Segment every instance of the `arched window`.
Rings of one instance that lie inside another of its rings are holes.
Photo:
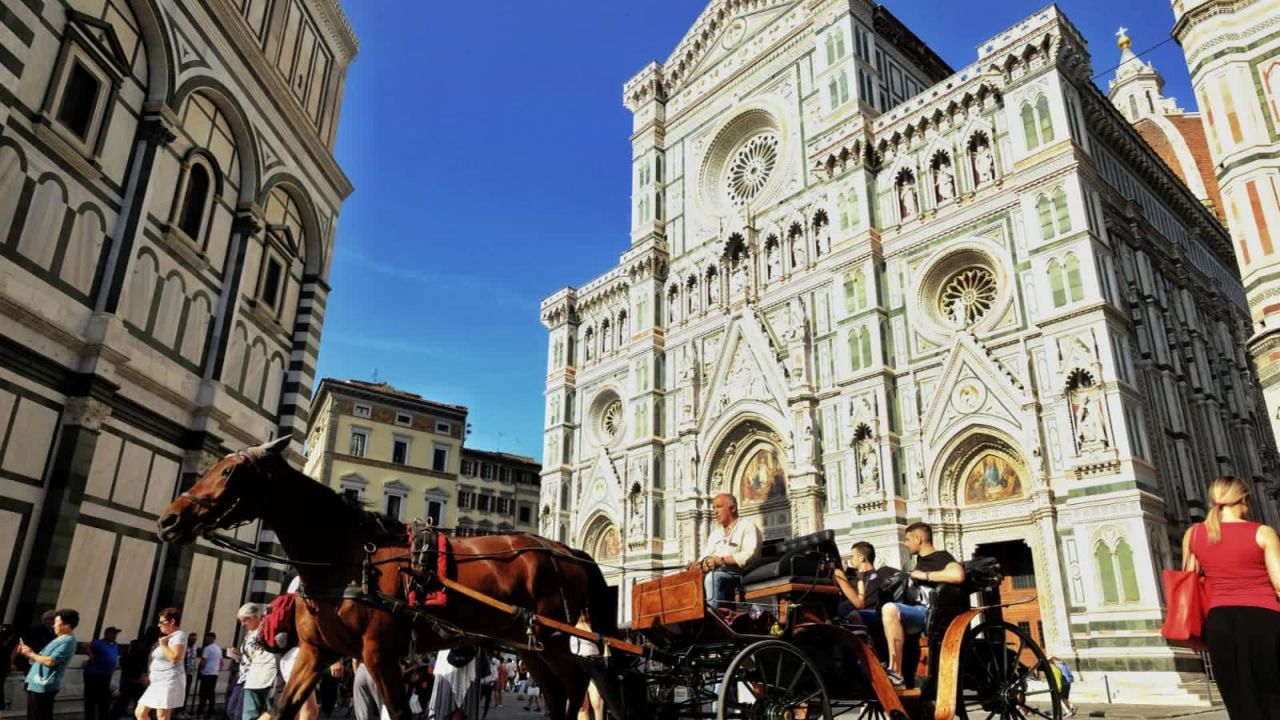
[[[1042,142],[1047,143],[1053,139],[1054,135],[1048,100],[1043,94],[1037,99],[1036,108],[1036,112],[1038,116],[1041,139]]]
[[[1055,236],[1055,231],[1052,208],[1049,200],[1046,196],[1040,195],[1036,202],[1036,208],[1041,230],[1042,239],[1049,240]]]
[[[1079,262],[1075,254],[1069,253],[1065,257],[1066,279],[1069,299],[1073,302],[1077,302],[1083,299],[1083,290]]]
[[[840,226],[841,230],[847,230],[849,227],[849,217],[846,194],[842,193],[838,195],[837,202]]]
[[[846,198],[845,205],[845,213],[848,218],[848,227],[856,226],[859,222],[858,205],[858,199],[856,191],[850,190]]]
[[[1055,259],[1049,261],[1048,268],[1048,275],[1052,298],[1053,306],[1056,308],[1061,307],[1066,304],[1066,296],[1062,268],[1058,261]]]
[[[856,311],[856,289],[854,273],[846,273],[843,281],[844,301],[846,313],[852,313]]]
[[[641,197],[639,204],[638,214],[639,222],[642,223],[647,222],[649,218],[648,214],[649,212],[648,196]]]
[[[1113,604],[1119,602],[1119,595],[1111,551],[1104,542],[1099,542],[1095,545],[1094,554],[1095,562],[1099,572],[1099,576],[1104,603]]]
[[[1121,538],[1116,545],[1115,555],[1124,602],[1135,603],[1140,601],[1140,597],[1133,559],[1133,552],[1125,539]]]
[[[1039,146],[1039,140],[1036,125],[1034,111],[1030,104],[1023,103],[1021,110],[1021,119],[1023,126],[1026,145],[1029,151]]]
[[[860,341],[860,345],[861,363],[862,367],[870,367],[872,363],[871,344],[869,331],[865,326],[859,331]]]
[[[201,162],[194,162],[190,165],[177,225],[191,240],[200,241],[204,225],[205,211],[210,199],[211,179],[207,167]]]
[[[859,344],[859,335],[857,330],[850,330],[848,337],[848,346],[851,370],[856,372],[862,369],[861,354]]]
[[[1135,97],[1131,94],[1128,98],[1128,102],[1130,114],[1129,120],[1132,122],[1136,120],[1138,113],[1137,103]]]
[[[663,215],[662,200],[663,196],[661,192],[659,192],[654,194],[654,220],[663,220]]]
[[[1070,215],[1065,192],[1060,186],[1052,193],[1055,220],[1056,220],[1058,235],[1071,231],[1071,225]]]

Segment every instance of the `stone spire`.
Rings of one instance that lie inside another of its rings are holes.
[[[1108,98],[1132,124],[1147,117],[1178,114],[1186,111],[1177,106],[1176,99],[1164,97],[1162,93],[1164,82],[1162,77],[1152,64],[1142,61],[1131,49],[1132,41],[1127,28],[1121,27],[1117,32],[1117,45],[1121,51],[1121,58],[1114,78],[1109,81]]]

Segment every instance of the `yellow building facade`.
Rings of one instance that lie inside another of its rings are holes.
[[[458,482],[468,411],[465,406],[437,403],[398,389],[388,384],[326,378],[320,382],[308,435],[304,472],[333,489],[354,496],[374,508],[402,521],[421,519],[447,529],[457,526]]]

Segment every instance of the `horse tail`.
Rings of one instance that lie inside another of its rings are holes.
[[[617,635],[617,609],[615,600],[610,587],[606,583],[603,574],[595,560],[585,551],[570,548],[571,553],[583,562],[579,563],[587,575],[588,583],[588,607],[592,629],[597,633],[603,635]]]

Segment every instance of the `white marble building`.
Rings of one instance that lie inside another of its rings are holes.
[[[1094,85],[1085,39],[1054,6],[983,42],[974,64],[955,72],[886,10],[866,0],[713,0],[665,62],[650,64],[624,86],[624,103],[634,113],[632,235],[616,266],[576,288],[567,286],[542,302],[541,317],[549,332],[541,528],[609,562],[609,580],[625,587],[662,567],[698,557],[717,491],[737,493],[745,516],[775,537],[833,527],[842,544],[870,540],[891,565],[907,562],[899,542],[906,524],[921,519],[934,523],[942,545],[959,555],[998,555],[1009,572],[1008,590],[1039,591],[1022,618],[1050,652],[1069,658],[1086,679],[1106,673],[1116,700],[1185,701],[1198,658],[1161,642],[1159,571],[1176,563],[1180,531],[1203,513],[1205,483],[1219,473],[1240,473],[1267,496],[1274,485],[1275,449],[1245,352],[1248,309],[1227,233]],[[1270,496],[1261,511],[1276,520]]]

